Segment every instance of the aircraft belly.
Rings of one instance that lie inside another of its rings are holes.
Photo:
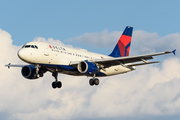
[[[113,75],[126,73],[131,71],[136,69],[134,68],[136,67],[124,67],[120,65],[116,66],[114,66],[107,68],[104,70],[101,69],[100,72],[96,73],[96,77],[100,77],[109,76]],[[48,67],[47,69],[52,72],[56,71],[57,69],[59,73],[71,75],[78,76],[93,76],[93,74],[82,74],[77,71],[79,70],[71,69],[67,70],[62,67],[64,66],[59,66],[61,67],[56,68],[58,67]]]
[[[82,74],[77,71],[73,71],[60,69],[58,67],[58,73],[70,75],[79,76],[84,76],[84,74]],[[57,69],[51,69],[53,68],[49,69],[51,72],[55,71]],[[86,74],[85,76],[87,76]]]

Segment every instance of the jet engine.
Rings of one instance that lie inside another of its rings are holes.
[[[82,73],[86,74],[90,74],[97,73],[99,70],[96,64],[91,62],[85,61],[83,61],[79,63],[77,67],[79,72]]]
[[[36,68],[32,65],[26,65],[28,66],[24,66],[21,71],[21,72],[23,76],[24,77],[28,79],[37,79],[38,78],[36,74]]]

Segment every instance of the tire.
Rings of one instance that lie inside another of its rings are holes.
[[[94,79],[94,83],[95,85],[99,85],[99,79],[95,78],[97,79]]]
[[[92,87],[94,85],[94,81],[95,80],[91,79],[90,78],[89,83]]]
[[[52,87],[55,89],[57,86],[56,82],[52,82]]]
[[[62,87],[62,84],[59,80],[57,83],[57,87],[60,88]]]

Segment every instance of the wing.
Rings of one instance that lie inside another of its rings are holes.
[[[104,66],[104,67],[108,67],[117,65],[128,66],[126,67],[131,66],[136,66],[148,64],[159,63],[159,61],[151,62],[147,62],[147,60],[153,59],[153,56],[156,56],[165,54],[174,53],[174,55],[176,50],[172,51],[168,51],[157,53],[149,54],[134,56],[123,57],[113,58],[100,59],[94,60],[89,60],[89,62],[97,63]],[[71,61],[70,65],[75,66],[73,65],[77,65],[80,61]],[[139,61],[143,61],[143,63],[139,63],[133,64],[131,63],[137,62],[141,62]]]

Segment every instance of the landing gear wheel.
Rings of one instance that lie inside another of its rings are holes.
[[[55,89],[56,88],[61,88],[62,87],[62,83],[61,82],[57,80],[58,72],[53,72],[52,75],[55,79],[55,82],[52,83],[52,87]]]
[[[59,80],[56,84],[58,88],[61,88],[62,86],[62,84]]]
[[[52,86],[55,90],[56,86],[56,82],[52,82]]]
[[[62,87],[62,83],[59,81],[56,82],[56,81],[52,83],[52,87],[55,89],[56,88],[61,88]]]
[[[100,83],[98,78],[94,78],[96,79],[91,79],[90,78],[89,83],[91,86],[95,85],[99,85],[99,83]]]
[[[99,79],[95,78],[94,80],[94,84],[97,85],[99,85]]]
[[[90,78],[89,83],[92,87],[94,85],[94,81],[95,80],[91,79]]]

